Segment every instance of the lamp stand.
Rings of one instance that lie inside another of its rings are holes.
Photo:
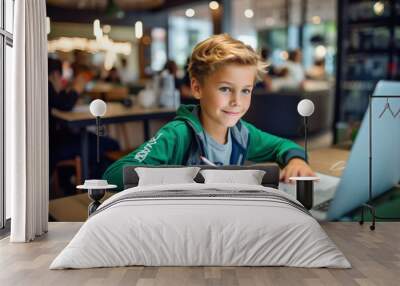
[[[309,210],[313,207],[313,187],[314,183],[313,180],[297,180],[296,183],[296,199],[301,202],[306,209]]]
[[[100,141],[99,139],[100,135],[100,117],[98,116],[96,116],[96,131],[97,139],[96,137],[97,145],[97,163],[101,162],[100,161],[99,149]]]
[[[89,216],[97,210],[97,209],[101,204],[100,200],[103,198],[106,192],[106,189],[88,189],[88,195],[89,197],[92,201],[88,207],[88,216]]]
[[[308,151],[307,153],[308,149],[307,150],[308,146],[307,141],[308,125],[308,116],[304,116],[304,123],[305,133],[304,131],[305,135],[305,144],[304,142],[305,148],[305,160],[308,164]]]

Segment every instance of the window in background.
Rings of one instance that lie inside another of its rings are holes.
[[[299,26],[295,25],[290,25],[288,28],[288,49],[291,50],[296,49],[300,47],[299,38],[300,29]]]
[[[336,41],[337,30],[335,22],[326,22],[319,24],[306,24],[303,31],[304,35],[303,40],[303,61],[305,69],[309,69],[313,64],[316,59],[323,58],[325,59],[325,66],[326,72],[332,76],[334,76],[335,70]]]
[[[258,49],[265,47],[269,47],[272,63],[277,66],[283,64],[287,55],[285,51],[299,48],[303,50],[303,65],[306,70],[312,66],[317,56],[325,59],[326,72],[333,77],[335,73],[336,37],[337,32],[336,25],[336,0],[328,0],[324,1],[316,0],[293,0],[281,1],[277,0],[265,1],[260,1],[254,0],[244,1],[234,0],[241,3],[236,5],[237,9],[242,10],[251,4],[254,8],[254,24],[257,31]],[[235,29],[242,29],[239,23]],[[236,14],[240,16],[240,11]]]
[[[288,50],[288,36],[286,27],[282,28],[274,28],[266,30],[259,31],[258,34],[260,47],[269,47],[271,54],[270,53],[271,61],[274,65],[279,66],[284,63],[286,59],[282,56],[282,52]]]
[[[258,5],[264,5],[264,2],[270,2],[268,1],[259,1],[245,0],[247,1],[239,0],[232,0],[232,17],[231,21],[232,25],[231,29],[231,33],[233,37],[256,49],[257,49],[258,45],[257,30],[258,25],[257,21],[260,17],[260,12],[255,10],[258,9]],[[268,5],[268,3],[265,4]]]
[[[169,18],[168,58],[175,61],[180,68],[184,67],[187,59],[191,54],[192,50],[197,43],[212,35],[212,22],[209,10],[208,3],[205,4],[174,10],[170,13]],[[194,15],[185,12],[189,9],[193,9]],[[192,16],[190,18],[186,15]]]
[[[258,45],[258,49],[268,47],[270,54],[270,60],[274,66],[279,66],[284,65],[287,58],[287,53],[286,51],[298,48],[300,47],[299,38],[301,18],[300,20],[301,8],[300,1],[293,0],[287,1],[271,0],[273,1],[255,1],[255,20],[257,29]]]
[[[335,74],[336,47],[337,43],[336,39],[337,31],[337,0],[327,0],[323,1],[317,0],[308,0],[306,6],[305,24],[303,30],[303,62],[306,69],[309,69],[313,64],[315,60],[324,59],[325,61],[325,70],[329,75],[334,76]]]
[[[151,32],[152,43],[151,46],[151,65],[152,71],[161,71],[163,68],[167,60],[166,49],[166,32],[164,28],[154,28]]]

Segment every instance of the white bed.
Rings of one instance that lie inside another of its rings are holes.
[[[298,202],[279,190],[262,186],[235,184],[206,184],[193,183],[183,184],[133,187],[123,191],[106,200],[81,228],[73,239],[51,264],[50,269],[106,267],[135,265],[158,266],[276,266],[350,268],[350,264],[342,253],[330,239],[317,222]]]

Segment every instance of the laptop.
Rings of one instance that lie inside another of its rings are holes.
[[[337,220],[341,218],[351,211],[359,207],[369,199],[369,114],[371,110],[368,108],[365,114],[357,136],[341,178],[337,178],[321,174],[317,174],[320,178],[320,182],[315,184],[314,191],[314,206],[310,211],[317,219],[326,220]],[[374,198],[389,190],[400,182],[400,98],[385,98],[384,96],[400,96],[400,81],[379,81],[376,86],[374,92],[374,96],[381,97],[372,99],[372,196]],[[280,189],[285,191],[292,195],[295,195],[295,186],[286,184],[281,184]],[[390,109],[388,107],[387,103],[389,103]]]

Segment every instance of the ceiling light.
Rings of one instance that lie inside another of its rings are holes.
[[[373,6],[373,10],[375,14],[379,16],[383,14],[384,10],[384,3],[383,3],[380,1],[376,2]]]
[[[245,17],[248,18],[253,18],[254,14],[254,11],[251,9],[246,9],[244,12]]]
[[[321,23],[321,18],[318,16],[313,16],[312,18],[312,22],[313,24],[317,24],[317,25]]]
[[[142,38],[143,34],[143,23],[141,21],[137,21],[135,24],[135,37],[138,39]]]
[[[99,19],[95,19],[93,23],[93,33],[97,38],[100,32],[99,31],[101,30],[100,25],[100,21]]]
[[[216,1],[211,1],[209,4],[209,8],[212,10],[217,10],[219,7],[219,3]]]
[[[185,11],[185,15],[190,18],[191,16],[192,18],[195,14],[195,10],[191,8],[190,8]]]
[[[280,57],[284,60],[288,60],[289,56],[288,52],[286,51],[281,51],[280,53]]]
[[[51,32],[50,19],[49,17],[46,17],[46,33],[49,34]]]
[[[315,49],[315,54],[316,58],[321,59],[321,58],[325,58],[327,52],[326,47],[322,45],[318,45]]]
[[[104,25],[103,28],[103,32],[107,34],[108,32],[109,34],[111,30],[111,26],[109,25]]]

